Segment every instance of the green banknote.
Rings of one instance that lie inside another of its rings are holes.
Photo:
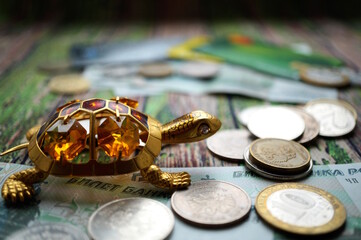
[[[139,173],[123,175],[110,177],[72,177],[64,178],[49,176],[45,182],[35,188],[38,193],[37,201],[30,205],[19,207],[7,207],[0,199],[0,238],[4,238],[21,229],[44,223],[67,223],[85,232],[89,217],[100,205],[118,198],[137,197],[143,197],[155,199],[169,206],[172,192],[156,188],[144,181]],[[361,239],[361,163],[353,163],[355,164],[315,166],[312,174],[300,182],[321,188],[335,195],[345,206],[347,210],[347,220],[344,229],[326,238],[330,239]],[[252,208],[250,215],[240,223],[231,227],[214,229],[196,227],[177,218],[174,229],[169,239],[291,239],[295,236],[289,236],[270,227],[260,219]],[[259,191],[276,182],[259,177],[242,166],[238,167],[218,167],[177,169],[164,169],[172,172],[179,171],[188,171],[192,176],[192,181],[213,180],[220,180],[230,182],[243,188],[250,195],[253,204]],[[2,185],[6,178],[13,173],[27,168],[27,166],[14,164],[0,163],[0,184]]]

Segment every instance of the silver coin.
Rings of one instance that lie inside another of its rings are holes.
[[[240,122],[245,126],[247,126],[250,118],[254,112],[255,113],[257,111],[262,110],[270,106],[262,105],[257,105],[259,106],[254,106],[243,109],[242,111],[237,114],[237,117]]]
[[[313,165],[313,161],[311,160],[308,168],[305,172],[299,173],[301,174],[285,175],[277,174],[265,171],[266,170],[261,169],[254,164],[249,158],[249,147],[247,147],[244,154],[245,164],[247,168],[259,175],[269,179],[286,181],[300,179],[306,177],[312,171]]]
[[[172,208],[180,217],[197,224],[209,226],[230,224],[244,218],[249,213],[251,206],[251,201],[247,193],[242,189],[236,186],[227,182],[208,180],[191,183],[193,184],[186,190],[178,191],[173,194],[171,200]]]
[[[320,126],[320,131],[319,135],[329,137],[337,137],[345,135],[351,132],[356,126],[355,111],[352,107],[345,103],[341,101],[335,100],[316,100],[308,103],[305,107],[306,112],[310,114],[319,122]]]
[[[183,75],[195,78],[200,78],[202,79],[211,78],[217,75],[219,71],[220,68],[218,64],[213,63],[209,62],[193,61],[194,62],[189,62],[181,66],[179,70],[178,69],[178,73]]]
[[[211,137],[207,139],[207,146],[210,151],[219,156],[230,159],[235,160],[242,160],[244,156],[244,149],[252,142],[251,135],[247,130],[242,129],[240,130],[225,130],[219,131]]]
[[[89,239],[87,235],[81,229],[77,228],[72,225],[63,223],[46,223],[42,224],[38,224],[18,231],[10,235],[5,239],[18,240],[42,240],[42,239],[46,240],[50,239],[61,240],[67,239],[72,240],[85,240]]]
[[[294,111],[300,115],[303,119],[305,123],[305,130],[301,137],[296,141],[302,144],[307,143],[311,141],[317,137],[319,133],[320,129],[319,123],[318,122],[313,116],[306,112],[303,108],[295,107],[291,107],[290,109]]]
[[[143,198],[126,198],[124,199],[119,199],[108,203],[102,206],[96,211],[91,216],[88,223],[88,231],[92,238],[96,240],[119,239],[165,239],[171,232],[174,226],[174,217],[171,211],[163,204],[154,200]]]
[[[262,110],[254,112],[251,116],[248,123],[248,128],[250,132],[254,135],[259,138],[277,138],[287,140],[292,140],[297,138],[302,135],[305,129],[305,123],[303,119],[298,114],[291,110],[285,107],[275,106],[271,106]]]

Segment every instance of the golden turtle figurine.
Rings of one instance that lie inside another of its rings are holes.
[[[162,143],[180,143],[200,141],[214,134],[221,126],[221,122],[215,117],[203,111],[194,111],[163,125],[155,119],[136,110],[138,102],[130,99],[117,97],[110,100],[98,99],[78,100],[72,101],[58,108],[55,114],[51,116],[31,138],[29,142],[15,147],[0,154],[2,156],[11,152],[24,148],[28,149],[29,158],[33,161],[35,167],[11,175],[5,182],[2,188],[2,197],[8,202],[15,203],[29,201],[35,194],[33,184],[44,181],[50,174],[60,176],[97,176],[114,175],[133,172],[139,170],[144,178],[155,186],[163,188],[176,189],[184,188],[190,185],[190,176],[187,172],[171,173],[161,171],[159,167],[153,164],[154,159],[159,155]]]

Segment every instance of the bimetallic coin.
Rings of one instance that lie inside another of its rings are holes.
[[[245,163],[246,167],[248,168],[255,173],[259,175],[269,179],[276,180],[287,181],[300,179],[305,177],[311,173],[313,166],[313,161],[311,160],[310,162],[307,170],[303,172],[296,174],[279,174],[268,171],[265,170],[260,168],[251,161],[249,157],[249,148],[247,148],[244,155]]]
[[[88,224],[88,231],[92,238],[96,240],[125,239],[165,239],[171,232],[174,226],[174,217],[171,211],[163,204],[154,200],[143,198],[127,198],[123,199],[119,199],[108,203],[102,206],[91,215]]]
[[[261,191],[256,198],[255,207],[257,212],[266,222],[275,227],[291,233],[309,235],[325,234],[334,231],[342,226],[346,219],[346,211],[342,203],[335,197],[329,193],[321,189],[308,185],[296,183],[284,183],[270,186]]]
[[[80,240],[87,240],[89,239],[87,235],[81,229],[77,228],[72,225],[63,223],[43,223],[37,224],[18,231],[10,235],[5,239],[12,240],[18,240],[35,239],[40,240],[57,239]]]
[[[233,160],[242,160],[244,157],[244,149],[252,142],[251,135],[247,130],[227,130],[219,131],[211,137],[207,139],[207,146],[210,151],[219,156],[225,158]]]
[[[27,131],[26,136],[27,140],[30,141],[31,137],[40,129],[41,125],[37,125],[35,126],[34,126]]]
[[[256,112],[257,111],[262,110],[271,106],[261,105],[257,105],[259,106],[254,106],[243,109],[242,111],[237,114],[237,117],[240,122],[245,126],[247,126],[250,118],[251,118],[252,114]]]
[[[90,83],[85,78],[80,75],[76,74],[70,74],[66,75],[60,75],[52,78],[50,81],[48,86],[52,92],[60,94],[67,94],[71,95],[78,94],[86,92],[90,89]]]
[[[335,69],[324,68],[308,67],[309,68],[305,68],[301,69],[299,73],[302,80],[308,83],[315,85],[331,87],[341,87],[345,86],[349,84],[349,80],[348,77],[341,73],[339,70]]]
[[[309,142],[316,138],[318,136],[320,129],[320,127],[318,121],[311,115],[301,108],[297,107],[291,107],[290,109],[294,111],[302,117],[305,123],[305,130],[301,137],[296,141],[302,144],[304,144]]]
[[[154,63],[152,64],[148,64],[142,65],[139,69],[139,73],[144,76],[150,78],[155,78],[160,77],[158,78],[166,77],[172,74],[172,69],[168,64],[164,63]]]
[[[206,79],[215,77],[218,74],[219,70],[219,65],[214,63],[208,62],[195,61],[193,62],[189,62],[181,66],[181,68],[177,71],[182,75],[195,78]]]
[[[300,144],[296,142],[279,139],[273,139],[258,139],[252,143],[249,149],[250,153],[249,157],[252,162],[259,167],[276,173],[285,174],[296,174],[304,171],[308,169],[310,162],[311,157],[307,149]]]
[[[244,218],[249,213],[251,206],[251,201],[247,193],[242,189],[236,186],[227,182],[208,180],[195,182],[186,190],[177,191],[172,195],[171,202],[173,210],[181,217],[189,221],[197,224],[209,226],[230,224]]]
[[[349,133],[354,129],[356,125],[357,113],[355,109],[349,104],[340,100],[336,100],[325,99],[321,100],[317,100],[308,102],[304,108],[310,114],[319,122],[320,127],[320,131],[319,135],[329,137],[337,137],[345,135]]]
[[[248,128],[250,132],[259,138],[276,138],[288,140],[292,140],[297,138],[302,135],[305,129],[305,123],[299,115],[293,111],[285,107],[272,106],[259,111],[254,112],[251,116],[248,122]]]

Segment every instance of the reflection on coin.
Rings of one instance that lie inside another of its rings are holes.
[[[307,143],[311,141],[317,137],[319,133],[320,129],[320,127],[318,121],[311,115],[305,111],[301,108],[296,107],[292,107],[291,110],[292,110],[299,114],[303,119],[305,123],[305,130],[301,137],[296,141],[302,144]]]
[[[71,70],[71,66],[70,62],[64,61],[59,61],[57,62],[45,62],[41,64],[38,65],[38,70],[44,72],[51,74],[57,74],[67,72]]]
[[[210,151],[219,156],[230,159],[236,160],[240,160],[244,158],[244,150],[252,141],[250,133],[246,130],[225,130],[219,131],[211,137],[207,139],[207,146]]]
[[[171,211],[163,204],[154,200],[143,198],[127,198],[123,199],[120,199],[107,203],[94,212],[90,218],[88,224],[88,231],[92,238],[96,240],[119,239],[165,239],[171,232],[174,226],[174,217]]]
[[[226,182],[209,180],[203,180],[201,181],[195,182],[186,190],[177,191],[172,195],[171,202],[173,210],[181,217],[187,220],[197,224],[209,226],[216,225],[222,225],[232,223],[241,219],[247,215],[251,207],[251,201],[247,193],[242,189],[237,186]]]
[[[237,114],[238,120],[245,126],[247,126],[250,118],[254,112],[255,113],[257,111],[262,110],[270,106],[262,105],[257,105],[259,106],[254,106],[243,109],[242,111]]]
[[[73,226],[73,225],[62,223],[56,222],[58,223],[51,223],[37,224],[33,226],[25,228],[10,235],[5,239],[12,240],[35,239],[39,240],[58,239],[81,240],[85,240],[89,239],[87,235],[80,229]]]
[[[321,189],[308,185],[296,183],[284,183],[270,186],[261,191],[257,197],[255,204],[256,211],[266,222],[275,227],[291,233],[310,235],[323,234],[331,232],[337,229],[343,225],[346,219],[346,212],[342,203],[335,197],[329,193]]]
[[[88,81],[80,75],[76,74],[70,74],[66,75],[60,75],[52,78],[48,85],[51,91],[55,93],[62,94],[68,94],[70,95],[83,93],[88,91],[90,87],[90,85]]]
[[[259,175],[269,179],[285,181],[300,179],[305,177],[311,173],[313,166],[313,162],[311,159],[307,170],[301,173],[295,174],[280,174],[274,173],[264,170],[260,168],[251,161],[249,157],[249,148],[246,148],[244,155],[245,163],[246,167],[250,169],[252,171]]]
[[[182,65],[180,69],[178,70],[180,74],[190,77],[203,79],[212,78],[219,73],[219,65],[214,63],[197,61],[192,61],[194,62],[187,62],[186,64]]]
[[[355,109],[349,104],[345,102],[340,100],[335,100],[325,99],[323,100],[318,100],[312,101],[307,103],[305,107],[306,112],[310,113],[320,124],[320,131],[319,135],[329,137],[337,137],[342,136],[352,131],[356,125],[357,113]]]
[[[151,64],[146,64],[141,66],[139,70],[139,73],[144,76],[147,77],[151,78],[164,77],[168,76],[172,74],[172,69],[168,64],[164,63],[155,63]]]
[[[252,162],[258,166],[263,169],[269,170],[276,173],[287,173],[289,174],[302,172],[308,169],[311,157],[307,149],[300,144],[296,142],[279,139],[274,139],[270,138],[268,139],[258,139],[252,143],[249,149],[250,153],[249,157]]]
[[[309,68],[304,68],[300,70],[299,75],[300,73],[300,78],[304,81],[311,84],[322,86],[337,87],[341,87],[345,86],[349,84],[349,79],[339,71],[335,69],[324,68],[308,67]]]
[[[27,140],[30,141],[31,137],[40,129],[41,125],[37,125],[35,126],[34,126],[27,131],[26,136]]]
[[[271,106],[263,109],[259,111],[254,112],[250,117],[248,124],[248,128],[250,132],[259,138],[276,138],[288,140],[293,140],[300,136],[304,131],[305,127],[305,123],[299,115],[293,111],[285,107],[281,107]]]

